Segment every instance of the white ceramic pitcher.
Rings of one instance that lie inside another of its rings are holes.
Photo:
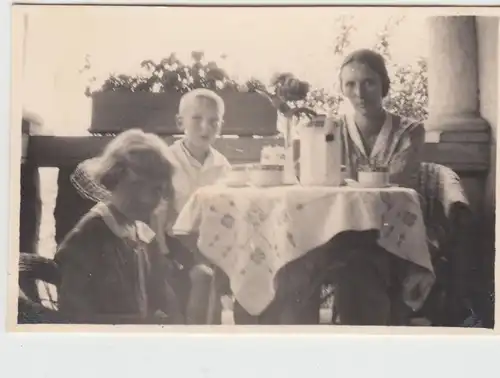
[[[322,116],[313,120],[301,129],[300,134],[300,181],[302,185],[313,186],[340,186],[342,182],[341,162],[342,150],[340,127],[331,116]]]

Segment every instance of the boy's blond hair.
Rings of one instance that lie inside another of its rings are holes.
[[[202,98],[212,100],[216,105],[222,118],[225,113],[225,106],[224,101],[218,94],[211,90],[204,88],[197,88],[186,93],[182,96],[180,100],[178,113],[181,114],[190,106],[191,106],[195,99]]]

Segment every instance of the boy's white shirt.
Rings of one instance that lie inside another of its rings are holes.
[[[211,146],[208,155],[203,165],[191,155],[184,145],[183,140],[178,140],[167,148],[167,152],[169,160],[174,167],[174,173],[172,179],[174,194],[173,208],[169,208],[172,204],[163,204],[159,206],[155,213],[153,224],[155,229],[162,228],[166,233],[171,234],[171,229],[175,221],[175,219],[191,196],[200,187],[214,184],[225,177],[231,166],[226,157]],[[160,247],[164,253],[169,253],[163,238],[163,232],[157,232]]]
[[[204,163],[202,164],[192,156],[186,148],[182,140],[178,140],[168,147],[168,158],[174,166],[173,184],[175,193],[174,206],[177,213],[180,212],[192,194],[200,187],[214,184],[225,176],[231,166],[227,158],[211,146],[208,155]]]

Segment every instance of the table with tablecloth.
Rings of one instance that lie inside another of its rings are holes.
[[[392,187],[380,189],[345,187],[313,187],[297,185],[261,188],[252,186],[235,188],[222,185],[202,187],[192,196],[179,215],[173,229],[175,234],[198,233],[198,248],[202,254],[226,273],[229,278],[232,292],[237,300],[249,314],[257,316],[267,308],[276,295],[275,278],[278,271],[290,262],[300,258],[312,250],[326,243],[336,235],[345,231],[379,230],[378,244],[389,252],[412,263],[416,269],[410,270],[404,280],[403,293],[406,304],[415,310],[422,305],[431,288],[435,278],[428,248],[418,195],[411,189]]]

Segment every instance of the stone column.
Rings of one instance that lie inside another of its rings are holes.
[[[480,115],[478,37],[476,29],[476,16],[437,16],[428,18],[429,38],[428,71],[429,117],[425,123],[426,131],[426,160],[436,162],[451,167],[460,175],[473,210],[477,213],[482,210],[485,190],[485,178],[490,168],[490,126]]]
[[[491,171],[495,169],[490,157],[490,146],[491,132],[489,124],[481,115],[480,92],[489,92],[488,86],[497,79],[485,71],[480,59],[489,59],[489,54],[481,53],[480,47],[484,48],[486,38],[495,38],[487,33],[478,34],[476,17],[472,16],[430,17],[428,21],[430,47],[428,62],[429,117],[426,123],[427,139],[426,151],[432,156],[431,160],[451,167],[459,174],[473,212],[473,220],[461,233],[472,248],[462,255],[459,262],[456,256],[451,261],[452,271],[450,281],[462,281],[467,282],[467,290],[475,294],[476,310],[487,324],[493,311],[488,305],[487,293],[493,288],[493,259],[488,256],[494,256],[494,231],[494,221],[484,215],[491,211],[491,205],[484,202],[486,191],[486,178]],[[484,77],[479,81],[480,74]],[[469,277],[466,281],[462,277]]]
[[[479,115],[478,61],[476,26],[475,16],[437,16],[428,18],[430,48],[428,62],[429,118],[425,128],[430,131],[478,131],[488,129],[488,125]]]

